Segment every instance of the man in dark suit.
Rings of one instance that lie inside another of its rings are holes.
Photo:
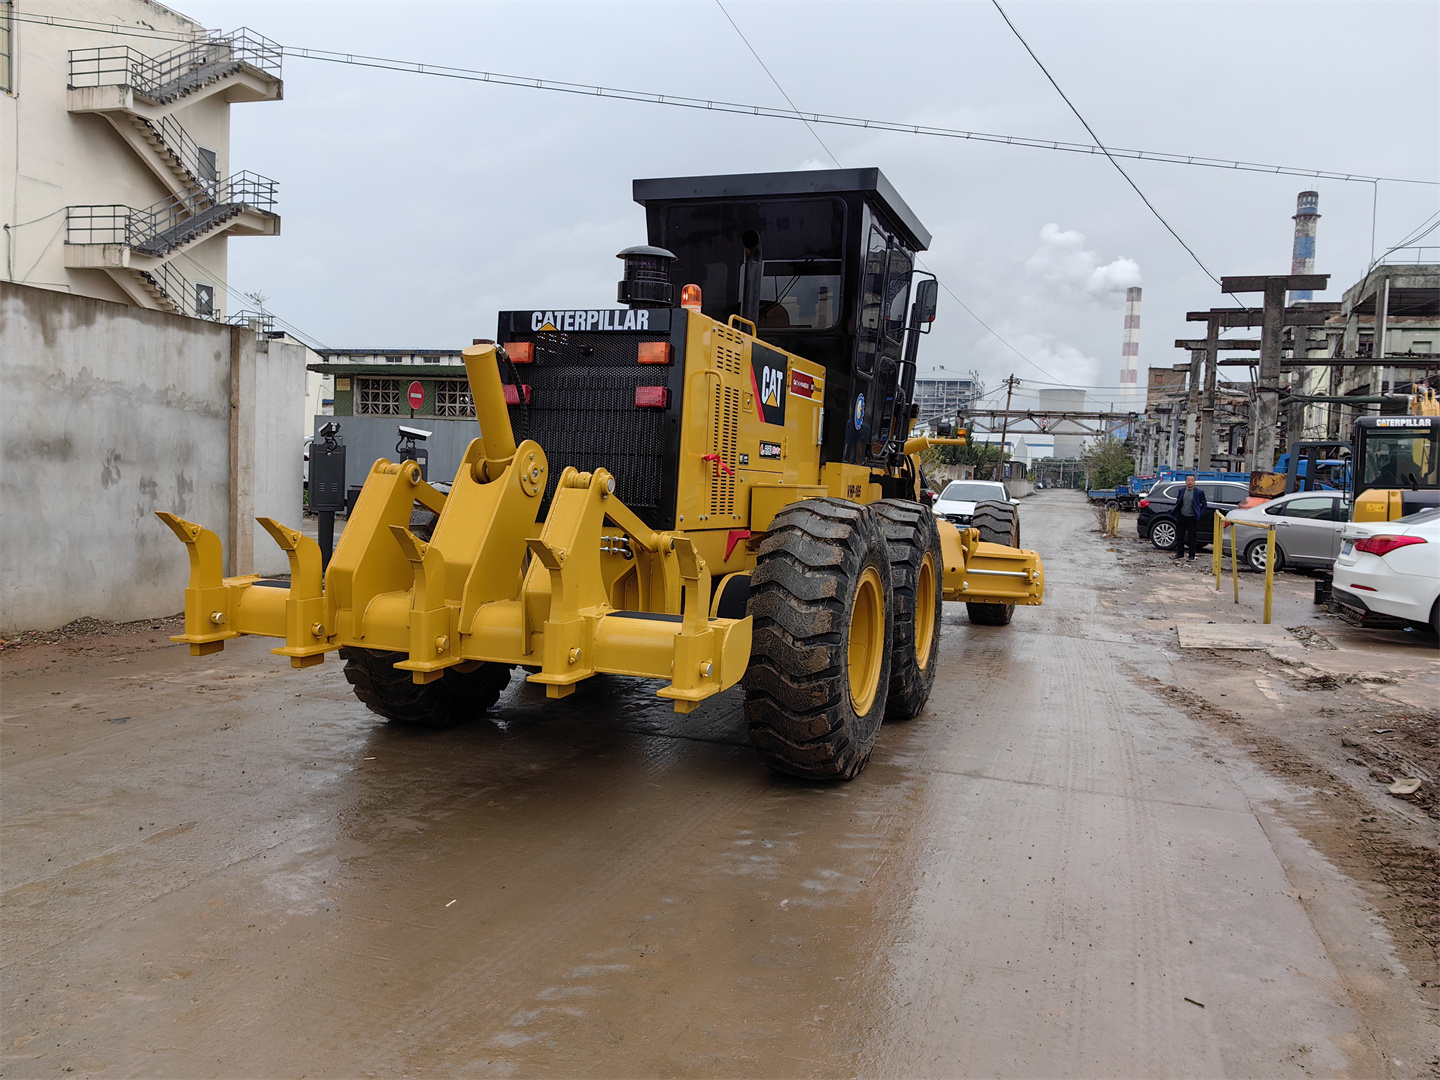
[[[1186,478],[1184,489],[1179,493],[1176,504],[1177,526],[1177,538],[1175,560],[1179,561],[1185,555],[1188,543],[1188,559],[1192,561],[1199,550],[1198,525],[1206,519],[1208,507],[1203,490],[1197,487],[1194,476],[1189,474]]]

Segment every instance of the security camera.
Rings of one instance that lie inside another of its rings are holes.
[[[398,429],[399,434],[408,438],[422,441],[427,439],[431,436],[432,432],[421,429],[400,425]]]
[[[338,434],[340,427],[339,422],[331,421],[321,425],[318,433],[321,438],[331,438]]]

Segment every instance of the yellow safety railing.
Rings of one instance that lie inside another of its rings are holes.
[[[1215,513],[1212,552],[1212,559],[1216,591],[1220,591],[1223,568],[1223,538],[1225,528],[1230,530],[1230,548],[1234,603],[1238,604],[1240,599],[1238,569],[1240,557],[1237,523]],[[1257,524],[1246,522],[1247,527],[1265,530],[1267,534],[1264,583],[1263,624],[1271,624],[1276,540],[1276,526],[1272,524]]]

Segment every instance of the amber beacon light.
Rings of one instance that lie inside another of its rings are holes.
[[[687,310],[697,312],[701,311],[702,296],[700,286],[693,284],[688,284],[682,287],[681,296],[681,307]]]

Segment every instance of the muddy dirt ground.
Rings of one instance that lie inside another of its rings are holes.
[[[173,621],[90,628],[0,649],[0,887],[1,1071],[5,1076],[718,1075],[1435,1075],[1440,1068],[1436,794],[1440,651],[1419,635],[1358,633],[1315,611],[1308,578],[1281,575],[1275,610],[1292,643],[1267,650],[1182,650],[1175,626],[1259,621],[1258,578],[1244,576],[1239,607],[1193,564],[1177,566],[1133,537],[1133,518],[1106,540],[1077,495],[1055,491],[1024,500],[1024,536],[1047,560],[1047,601],[1004,628],[970,627],[961,609],[946,611],[940,680],[926,715],[885,729],[870,767],[849,785],[807,785],[767,774],[748,751],[737,692],[679,718],[644,684],[601,677],[557,703],[515,678],[489,723],[424,735],[393,729],[355,702],[336,663],[293,673],[256,638],[199,660],[167,642]],[[1389,777],[1422,776],[1416,796],[1390,796]]]

